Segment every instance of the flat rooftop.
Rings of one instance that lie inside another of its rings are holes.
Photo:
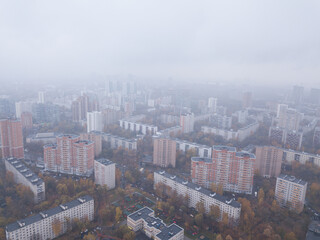
[[[23,163],[20,159],[13,158],[9,158],[5,160],[11,165],[22,175],[31,183],[34,185],[39,185],[43,183],[43,180],[40,178]]]
[[[35,215],[17,221],[13,223],[6,226],[6,230],[7,232],[11,232],[23,227],[24,227],[42,220],[42,219],[55,215],[64,211],[78,206],[86,202],[93,200],[92,196],[87,195],[86,196],[79,198],[67,203],[63,204],[51,209],[43,211]]]
[[[190,188],[203,194],[213,198],[219,201],[229,205],[236,208],[241,208],[241,204],[238,202],[232,199],[229,199],[224,196],[218,194],[214,192],[212,192],[207,189],[195,184],[191,182],[186,181],[181,178],[174,175],[172,175],[164,171],[158,171],[154,173],[156,173],[161,175],[174,181],[178,183],[186,186]]]
[[[192,157],[191,159],[192,161],[201,162],[212,163],[212,158],[200,157]]]
[[[306,185],[307,183],[307,182],[301,179],[299,179],[294,176],[287,175],[281,174],[280,174],[278,178],[280,178],[291,182],[294,183],[302,185]]]
[[[115,163],[110,160],[109,160],[105,158],[102,158],[94,160],[106,166],[108,165],[115,164]]]
[[[150,216],[154,211],[147,207],[145,207],[129,215],[128,217],[135,221],[142,219],[147,223],[148,227],[153,227],[159,229],[161,232],[156,235],[159,239],[164,240],[168,240],[176,235],[182,231],[184,229],[175,224],[172,224],[168,226],[166,226],[160,218],[157,218]]]
[[[234,147],[219,145],[215,145],[211,148],[213,148],[213,150],[221,151],[225,151],[236,152],[236,148]]]

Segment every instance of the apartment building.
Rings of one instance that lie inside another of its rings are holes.
[[[116,149],[121,147],[121,148],[129,150],[137,150],[137,139],[130,139],[124,138],[106,133],[105,132],[102,136],[102,139],[108,143],[109,143],[111,148]]]
[[[158,131],[158,127],[153,125],[141,123],[140,121],[146,116],[143,115],[139,115],[124,119],[119,120],[120,127],[124,129],[132,131],[143,134],[144,135],[149,134],[153,135],[154,134]]]
[[[224,190],[233,192],[251,194],[252,192],[255,161],[256,158],[254,154],[246,152],[236,152],[236,147],[222,146],[213,146],[212,149],[213,175],[213,182],[217,185],[221,184]]]
[[[83,140],[88,140],[94,142],[94,156],[96,157],[100,155],[102,151],[102,134],[104,133],[97,131],[93,131],[89,133],[81,133],[80,135],[80,139]]]
[[[153,139],[153,147],[154,145],[153,154],[153,164],[159,166],[164,167],[168,167],[170,166],[175,167],[176,163],[176,142],[173,140],[167,137],[161,136],[154,136]]]
[[[187,152],[187,151],[192,149],[193,150],[196,152],[197,156],[206,158],[207,157],[211,158],[211,154],[212,152],[211,147],[204,145],[199,144],[192,142],[187,141],[179,139],[175,139],[176,143],[177,150],[179,150],[183,152]]]
[[[277,177],[280,175],[283,156],[283,150],[279,148],[272,146],[257,146],[256,149],[256,159],[255,170],[259,172],[259,174],[265,177]]]
[[[299,132],[294,130],[293,131],[282,128],[276,127],[270,127],[269,132],[269,137],[270,141],[273,145],[275,143],[279,144],[283,144],[292,149],[296,149],[296,150],[301,148],[303,136],[303,132]]]
[[[89,133],[93,131],[102,131],[104,126],[103,125],[103,117],[102,113],[97,111],[92,111],[94,112],[87,112],[87,132]]]
[[[297,211],[299,213],[303,210],[307,188],[307,182],[304,181],[293,176],[290,176],[282,174],[277,178],[275,194],[275,198],[279,205],[282,206],[289,207],[289,209]]]
[[[72,147],[73,153],[73,174],[80,176],[89,176],[93,173],[94,165],[93,167],[94,161],[94,144],[92,141],[84,140],[79,140],[73,144],[73,149]]]
[[[13,223],[6,226],[6,239],[10,240],[33,239],[53,239],[67,232],[72,226],[73,219],[77,219],[81,220],[86,219],[93,222],[94,216],[94,199],[90,196],[86,196],[82,197],[48,210],[43,211],[35,215],[17,221]],[[60,224],[61,229],[59,233],[56,233],[53,229],[54,224]]]
[[[194,126],[195,118],[193,113],[188,113],[184,114],[181,114],[180,119],[180,125],[182,128],[182,132],[185,133],[193,132],[194,128]]]
[[[206,126],[202,126],[201,129],[202,132],[207,133],[213,134],[221,136],[225,139],[229,141],[229,140],[233,140],[242,141],[253,134],[257,131],[259,127],[259,123],[256,121],[246,126],[235,131],[231,129],[230,130]]]
[[[57,144],[48,144],[44,146],[44,163],[46,171],[58,172],[66,174],[73,174],[81,176],[89,176],[93,173],[94,153],[94,144],[92,141],[84,140],[80,140],[80,136],[69,134],[62,134],[57,137]]]
[[[111,189],[115,188],[115,163],[107,159],[102,158],[100,159],[94,160],[94,170],[95,184],[102,185],[106,185],[109,191],[109,189]]]
[[[131,229],[136,232],[140,230],[148,237],[151,239],[160,240],[184,240],[184,229],[174,223],[168,226],[159,218],[154,217],[154,211],[147,207],[145,207],[127,216],[127,226]]]
[[[218,206],[220,210],[220,219],[217,221],[221,221],[224,213],[228,214],[229,221],[237,222],[239,220],[241,211],[241,204],[233,199],[230,200],[223,196],[216,193],[210,191],[200,186],[190,182],[183,180],[183,179],[165,172],[166,171],[159,171],[154,173],[154,187],[156,188],[159,183],[161,183],[169,187],[180,195],[189,197],[189,207],[194,207],[195,209],[198,202],[203,202],[207,213],[210,211],[210,206]]]
[[[213,171],[214,171],[213,167],[213,163],[211,158],[197,157],[192,157],[191,160],[191,174],[192,182],[198,185],[202,186],[206,188],[210,188],[213,181]]]
[[[12,157],[21,159],[24,158],[23,133],[22,135],[22,125],[20,120],[6,119],[0,119],[0,145],[2,153],[2,158],[7,158]]]
[[[21,160],[22,159],[11,158],[7,158],[6,160],[5,158],[5,163],[6,171],[12,172],[14,177],[14,181],[18,184],[21,184],[25,186],[30,188],[34,195],[34,203],[38,203],[45,200],[45,185],[44,181],[40,178],[27,167]]]
[[[313,154],[305,152],[301,152],[289,149],[281,149],[283,152],[283,161],[285,161],[289,163],[295,162],[295,161],[300,163],[302,164],[311,163],[319,167],[320,167],[320,155],[316,154]]]

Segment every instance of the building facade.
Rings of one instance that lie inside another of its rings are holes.
[[[207,158],[207,157],[211,158],[212,149],[208,146],[199,144],[192,142],[187,141],[179,139],[175,139],[176,143],[177,150],[179,150],[183,152],[187,152],[189,150],[194,150],[197,156]]]
[[[173,140],[169,138],[160,136],[154,136],[153,139],[153,147],[154,145],[153,154],[153,164],[162,167],[168,167],[170,166],[175,167],[176,163],[176,142]]]
[[[290,207],[289,208],[289,209],[297,211],[299,213],[303,210],[307,188],[307,182],[304,181],[300,179],[295,178],[294,176],[290,176],[281,174],[277,179],[276,186],[275,194],[275,198],[280,206]]]
[[[73,144],[73,165],[72,163],[73,170],[73,174],[80,176],[89,176],[93,173],[94,167],[94,144],[92,141],[84,140],[79,140]]]
[[[94,155],[94,142],[87,140],[80,140],[80,137],[76,135],[66,134],[61,135],[57,136],[57,144],[48,144],[44,146],[44,160],[45,170],[48,171],[57,172],[67,174],[73,174],[81,176],[89,176],[93,173]]]
[[[12,158],[7,158],[6,160],[5,158],[5,163],[6,171],[13,173],[14,179],[17,184],[21,184],[25,186],[30,188],[34,195],[34,203],[38,203],[45,200],[45,185],[44,181],[31,171],[20,159]]]
[[[107,133],[103,133],[102,138],[105,141],[110,144],[110,147],[114,149],[121,148],[129,150],[137,150],[137,139],[128,139],[113,135]]]
[[[92,131],[94,132],[86,133],[81,133],[80,136],[81,140],[88,140],[94,142],[94,153],[95,157],[99,156],[101,154],[102,150],[102,132]]]
[[[250,194],[252,193],[253,181],[255,162],[256,158],[254,154],[246,152],[236,152],[236,147],[220,146],[213,146],[212,150],[213,174],[213,182],[217,185],[222,185],[224,190],[233,192]]]
[[[95,184],[102,185],[106,185],[109,191],[109,189],[111,189],[115,188],[115,163],[107,159],[105,159],[101,158],[103,159],[98,159],[94,161],[94,168]]]
[[[154,211],[147,207],[143,207],[145,208],[140,209],[133,213],[127,216],[127,226],[131,229],[136,232],[140,230],[148,237],[152,239],[159,240],[184,240],[184,229],[174,223],[168,226],[159,218],[154,217]]]
[[[195,123],[194,114],[192,113],[188,113],[186,114],[181,114],[180,119],[180,125],[182,128],[182,132],[185,133],[193,132],[194,130],[194,121]]]
[[[283,151],[280,149],[276,147],[272,146],[257,146],[256,149],[256,159],[255,170],[259,172],[259,174],[265,177],[277,177],[280,175],[281,169],[281,165],[283,157]]]
[[[102,113],[97,111],[92,111],[94,112],[87,112],[87,132],[89,133],[93,131],[102,131],[103,129],[103,122]]]
[[[179,195],[184,196],[188,196],[188,203],[189,207],[196,208],[198,202],[203,202],[206,212],[209,213],[211,206],[215,206],[219,207],[220,212],[218,221],[221,221],[223,214],[228,214],[228,219],[232,222],[236,222],[239,220],[241,211],[241,204],[235,200],[231,199],[230,200],[223,196],[216,193],[210,191],[198,185],[191,183],[180,178],[176,176],[169,174],[164,171],[154,172],[154,187],[156,188],[160,183],[171,188],[172,191],[176,191]]]
[[[158,130],[158,128],[157,126],[141,123],[137,121],[134,121],[134,119],[122,119],[120,120],[119,121],[120,127],[124,129],[140,133],[145,135],[147,134],[151,134],[151,135],[155,134]]]
[[[22,128],[25,129],[31,129],[33,127],[33,123],[32,114],[31,112],[23,112],[21,115],[21,120]]]
[[[197,157],[192,157],[191,160],[191,174],[192,182],[196,184],[210,189],[211,185],[213,182],[213,163],[211,158]]]
[[[24,158],[23,133],[22,135],[22,125],[20,120],[5,119],[1,119],[0,122],[0,143],[2,154],[2,158],[7,158],[12,157],[20,159]]]
[[[59,205],[60,206],[47,210],[43,211],[38,214],[17,221],[13,223],[6,226],[6,238],[11,240],[32,239],[53,239],[67,232],[71,227],[72,229],[72,224],[75,219],[81,220],[85,220],[93,221],[94,217],[94,199],[90,196],[87,195],[67,203]],[[60,224],[60,232],[56,233],[54,230],[54,225]]]
[[[201,129],[202,132],[207,133],[218,135],[223,137],[224,139],[229,140],[235,140],[242,141],[253,134],[257,131],[259,127],[259,123],[256,121],[236,131],[231,130],[223,129],[212,127],[206,126],[202,126]]]

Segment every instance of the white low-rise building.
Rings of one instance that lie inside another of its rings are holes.
[[[68,229],[72,228],[72,223],[74,219],[82,220],[86,219],[93,222],[94,216],[94,199],[90,196],[86,196],[82,197],[48,210],[43,211],[38,214],[17,221],[13,223],[6,226],[6,239],[11,240],[34,239],[40,239],[42,240],[53,239],[63,234],[68,231]]]
[[[168,226],[159,218],[154,218],[154,211],[147,207],[145,207],[131,214],[127,218],[127,224],[129,228],[136,232],[137,231],[142,230],[147,237],[157,240],[184,240],[184,229],[176,224],[172,224]]]
[[[230,130],[217,128],[214,127],[202,126],[201,129],[202,132],[207,133],[213,134],[221,136],[225,139],[229,141],[230,140],[235,140],[242,141],[253,134],[257,131],[259,127],[259,123],[258,122],[254,122],[236,131],[233,131],[231,128]]]
[[[228,219],[236,223],[239,220],[241,211],[241,204],[233,199],[228,199],[225,197],[201,187],[201,186],[195,184],[184,180],[176,176],[169,174],[164,171],[154,172],[154,187],[161,183],[169,187],[180,195],[189,197],[189,207],[196,208],[198,202],[203,202],[207,214],[210,210],[210,206],[218,206],[220,211],[220,222],[224,213],[228,214]]]
[[[38,203],[45,200],[45,185],[44,181],[40,178],[27,167],[20,159],[12,158],[7,158],[9,159],[5,159],[5,163],[6,171],[12,172],[15,182],[19,184],[23,184],[25,186],[30,188],[34,195],[34,203]]]
[[[158,127],[153,125],[143,123],[139,122],[139,121],[145,117],[144,115],[136,115],[138,116],[133,116],[129,118],[119,120],[120,127],[124,129],[132,131],[146,135],[147,134],[151,134],[151,135],[155,134],[158,130]]]
[[[111,148],[116,149],[122,147],[120,148],[131,150],[137,150],[137,139],[130,139],[124,138],[106,133],[105,132],[102,136],[104,141],[105,141],[108,143],[110,143]]]
[[[109,191],[109,189],[111,189],[115,188],[115,163],[107,159],[102,158],[100,159],[94,160],[94,168],[95,184],[102,185],[106,185]]]
[[[186,152],[191,149],[192,149],[196,151],[197,156],[202,157],[206,157],[211,158],[212,150],[212,148],[208,146],[199,144],[192,142],[187,141],[179,139],[175,139],[176,143],[177,150],[184,151],[182,152]]]

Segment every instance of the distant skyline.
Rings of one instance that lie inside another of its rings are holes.
[[[74,0],[66,1],[59,0],[51,1],[17,1],[3,0],[0,4],[0,83],[11,81],[51,81],[103,79],[111,75],[126,75],[131,74],[144,79],[166,79],[194,81],[230,82],[234,81],[258,84],[303,85],[307,87],[320,88],[320,32],[318,31],[320,19],[320,0],[302,1],[294,0],[272,1],[210,1],[170,0],[152,1],[145,0],[135,1]]]

